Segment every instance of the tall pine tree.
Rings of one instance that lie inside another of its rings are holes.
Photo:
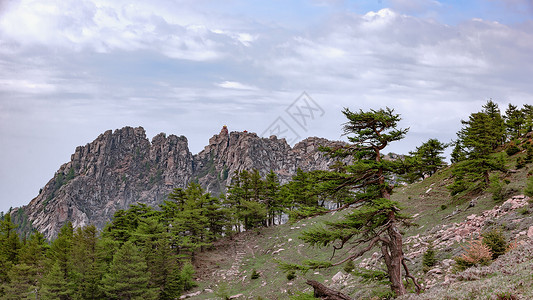
[[[157,299],[158,295],[157,290],[149,287],[150,278],[151,274],[148,272],[148,268],[145,260],[139,249],[129,240],[117,251],[113,258],[109,271],[103,278],[103,289],[107,298],[110,299],[123,300],[142,299],[146,300]]]
[[[389,199],[394,185],[387,180],[398,168],[399,162],[383,160],[382,151],[392,142],[402,139],[408,131],[407,129],[398,129],[399,116],[391,109],[387,109],[353,112],[348,109],[342,111],[348,120],[343,129],[351,144],[343,147],[329,149],[330,154],[335,157],[351,157],[354,161],[341,172],[331,171],[329,180],[335,183],[332,188],[337,189],[348,187],[355,192],[355,201],[359,207],[339,221],[325,223],[327,227],[317,228],[305,232],[301,238],[308,244],[316,246],[322,246],[333,245],[334,252],[348,245],[358,250],[347,252],[346,256],[335,262],[306,262],[302,265],[285,264],[281,266],[285,269],[299,269],[303,270],[328,267],[343,264],[360,256],[376,247],[380,248],[386,267],[391,289],[396,295],[404,295],[406,291],[402,276],[402,268],[410,279],[418,285],[408,271],[403,252],[402,234],[399,229],[400,224],[406,221],[406,217],[400,213],[399,204]]]

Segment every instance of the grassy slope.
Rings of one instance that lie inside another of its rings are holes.
[[[214,292],[204,292],[192,299],[215,299],[225,295],[229,296],[241,293],[249,299],[284,299],[299,291],[308,292],[312,289],[304,283],[306,279],[312,279],[329,284],[336,273],[342,270],[342,266],[317,272],[310,272],[304,275],[298,274],[297,278],[291,281],[287,280],[286,275],[279,270],[274,260],[282,260],[288,262],[300,262],[305,259],[329,259],[332,253],[330,248],[321,249],[306,247],[298,237],[302,231],[313,226],[318,226],[325,221],[339,218],[344,213],[340,212],[266,229],[256,232],[248,232],[240,235],[232,240],[222,241],[215,250],[201,254],[198,259],[199,264],[203,266],[200,285],[196,290],[210,289]],[[460,200],[450,197],[446,185],[452,182],[450,169],[448,168],[421,182],[396,189],[393,198],[404,206],[406,214],[419,215],[413,220],[421,226],[405,229],[405,236],[424,235],[437,225],[464,221],[468,215],[480,213],[497,205],[488,193],[475,196],[477,204],[473,207],[468,208],[471,199],[467,198]],[[355,297],[368,297],[387,291],[387,287],[358,283],[354,278],[343,291]],[[525,187],[527,174],[533,166],[529,165],[515,173],[509,173],[505,178],[512,182],[506,187],[509,196],[520,194]],[[414,272],[423,277],[420,260],[415,260],[411,266]],[[509,168],[513,168],[516,157],[522,153],[507,159]],[[261,274],[258,279],[252,280],[250,275],[254,269]],[[438,259],[451,258],[451,253],[437,254]],[[487,279],[493,283],[501,276],[496,274]],[[461,295],[461,286],[457,285],[454,293]],[[446,290],[441,290],[439,296],[448,295]],[[456,244],[456,253],[461,250],[460,244]],[[456,209],[461,211],[448,218]],[[471,292],[471,287],[465,285],[465,289]],[[450,295],[451,299],[462,299]],[[444,203],[445,209],[440,208]],[[517,269],[524,269],[518,265]],[[530,274],[529,279],[533,281]]]

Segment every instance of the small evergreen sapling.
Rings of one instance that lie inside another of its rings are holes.
[[[524,194],[529,197],[533,197],[533,176],[530,176],[528,179],[526,187],[524,191]]]
[[[428,246],[428,248],[423,255],[422,263],[424,272],[430,271],[431,267],[436,266],[437,260],[435,256],[435,250],[433,245],[431,241]]]

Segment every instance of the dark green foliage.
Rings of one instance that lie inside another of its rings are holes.
[[[99,248],[98,244],[99,240],[97,228],[93,225],[81,228],[77,228],[74,232],[72,239],[72,246],[71,255],[73,264],[72,265],[73,283],[75,287],[75,297],[83,299],[94,299],[102,296],[99,285],[104,272],[105,264],[100,258]]]
[[[295,271],[293,270],[290,271],[286,273],[288,274],[286,276],[287,280],[291,281],[295,279],[297,276]]]
[[[528,164],[533,162],[533,145],[526,145],[526,152],[525,163]]]
[[[389,275],[385,272],[381,270],[376,270],[360,268],[357,268],[351,273],[361,278],[363,283],[367,283],[374,282],[382,284],[390,284]]]
[[[489,247],[492,253],[492,259],[495,259],[502,255],[506,252],[508,248],[508,244],[501,230],[492,230],[482,234],[482,241],[485,245]]]
[[[64,276],[64,274],[59,262],[55,262],[52,266],[50,270],[44,277],[41,281],[41,292],[43,299],[69,299],[73,292],[73,287]]]
[[[336,251],[348,244],[358,250],[351,253],[346,258],[336,262],[305,262],[301,265],[285,263],[280,266],[285,270],[298,270],[305,271],[310,269],[323,268],[341,264],[360,256],[374,247],[380,245],[387,270],[391,289],[397,296],[407,293],[400,274],[402,267],[403,255],[401,234],[397,228],[400,223],[407,221],[407,217],[401,214],[399,204],[389,199],[394,185],[387,181],[402,168],[402,161],[395,161],[383,160],[381,152],[389,143],[403,138],[408,130],[396,128],[401,118],[390,109],[386,109],[352,112],[348,108],[343,111],[348,120],[343,129],[351,144],[337,148],[324,148],[332,158],[344,158],[349,157],[353,159],[352,164],[337,168],[323,175],[320,182],[328,182],[327,188],[333,191],[348,188],[354,192],[351,203],[357,203],[358,207],[339,221],[326,223],[326,227],[318,227],[304,232],[300,238],[310,245],[321,247],[332,245]]]
[[[180,277],[180,281],[182,285],[184,291],[190,290],[191,289],[197,286],[193,279],[194,279],[194,273],[195,273],[193,265],[189,262],[186,262],[181,268],[180,273],[179,271]]]
[[[505,112],[505,125],[507,133],[509,138],[520,138],[522,131],[522,127],[525,123],[524,112],[519,109],[515,105],[509,104]]]
[[[507,147],[505,151],[508,156],[511,156],[519,152],[520,152],[520,150],[516,145],[512,144],[511,145]]]
[[[419,179],[423,179],[427,176],[431,176],[441,168],[446,165],[445,158],[442,154],[449,145],[442,143],[436,139],[430,139],[421,145],[422,146],[417,147],[415,151],[409,152],[410,155],[405,158],[405,174],[401,176],[406,178],[407,181],[411,183]]]
[[[7,273],[9,280],[8,282],[4,283],[4,295],[2,299],[16,300],[25,299],[36,299],[35,292],[37,289],[37,272],[33,267],[23,263],[21,263],[13,266]]]
[[[102,287],[108,299],[158,299],[157,291],[153,288],[149,287],[150,274],[145,261],[139,250],[133,243],[128,241],[118,250],[114,256],[108,272],[103,278],[102,283]]]
[[[444,204],[440,206],[441,210],[445,210],[447,207],[448,206]]]
[[[490,176],[490,183],[488,191],[493,194],[492,195],[492,199],[495,201],[502,201],[504,197],[504,191],[503,193],[504,188],[504,184],[500,181],[499,176],[495,174],[494,174]]]
[[[200,189],[194,186],[184,192],[185,202],[168,202],[160,212],[141,204],[131,206],[129,210],[116,212],[116,218],[105,229],[100,237],[95,226],[74,229],[70,222],[65,223],[55,240],[49,245],[41,233],[34,233],[21,243],[9,214],[1,215],[0,228],[0,299],[136,299],[140,298],[169,300],[179,298],[181,293],[195,286],[193,266],[184,259],[184,254],[191,255],[191,249],[177,249],[179,245],[191,243],[191,239],[185,235],[174,235],[170,225],[177,224],[174,217],[179,218],[189,210],[203,209],[201,217],[207,220],[203,224],[208,232],[219,232],[224,224],[217,222],[223,209],[218,203],[218,199],[208,196]],[[215,235],[204,235],[208,238]]]
[[[524,167],[526,163],[525,159],[523,158],[525,157],[517,157],[516,160],[516,166],[515,164],[516,169],[520,169]]]
[[[437,261],[435,254],[435,250],[433,244],[429,242],[428,249],[424,252],[422,260],[423,270],[427,271],[432,267],[436,265]]]
[[[454,183],[448,187],[452,196],[462,193],[479,192],[486,188],[490,183],[489,175],[491,171],[497,170],[504,171],[504,162],[503,157],[492,155],[495,151],[505,140],[505,135],[503,129],[502,119],[499,110],[494,102],[490,101],[484,107],[482,112],[474,113],[470,115],[468,120],[462,121],[463,127],[457,134],[458,139],[455,143],[455,147],[452,153],[452,162],[456,164],[452,170],[454,178]]]
[[[254,269],[253,268],[252,273],[250,278],[253,280],[258,279],[260,277],[260,273],[256,272],[258,271]]]
[[[352,272],[355,268],[355,266],[353,260],[349,260],[345,265],[343,269],[346,273],[348,273]]]

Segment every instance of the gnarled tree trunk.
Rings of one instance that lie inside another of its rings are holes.
[[[316,281],[312,280],[307,280],[307,284],[312,286],[314,290],[314,296],[325,300],[351,300],[353,299],[343,294],[342,293],[329,288],[322,284]]]

